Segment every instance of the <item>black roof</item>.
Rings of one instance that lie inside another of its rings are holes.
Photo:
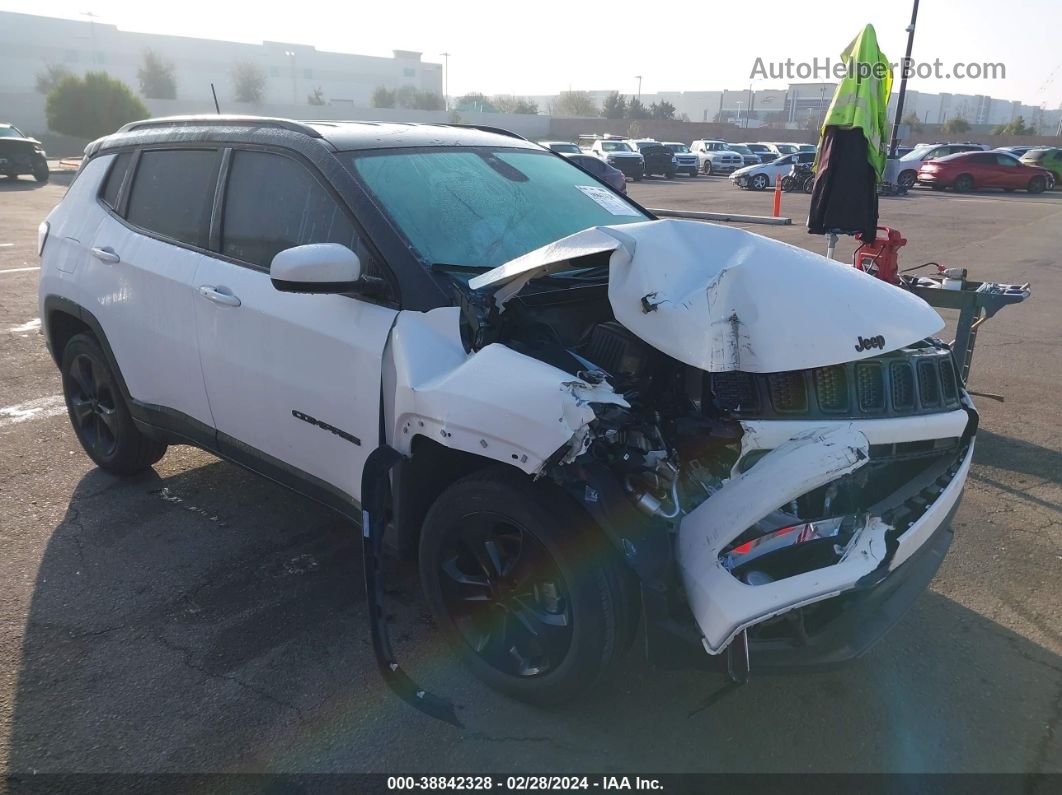
[[[496,128],[454,124],[410,123],[367,121],[298,120],[252,116],[216,115],[199,115],[156,118],[127,124],[107,140],[107,145],[114,145],[127,134],[148,134],[156,140],[170,130],[178,132],[180,138],[188,138],[195,131],[215,139],[229,132],[244,140],[256,131],[294,133],[324,141],[337,151],[408,147],[457,146],[501,146],[540,149],[537,145],[512,132]]]

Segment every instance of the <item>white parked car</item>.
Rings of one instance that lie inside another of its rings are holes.
[[[731,174],[730,181],[736,186],[758,191],[774,186],[779,178],[783,178],[790,173],[794,163],[813,163],[815,159],[815,152],[798,152],[793,154],[785,155],[767,163],[745,167]]]
[[[79,175],[40,228],[40,311],[76,436],[94,463],[121,476],[152,467],[172,444],[196,444],[314,498],[362,526],[370,629],[382,675],[402,698],[433,714],[456,720],[443,700],[419,691],[393,657],[382,612],[381,537],[388,527],[400,554],[417,559],[427,603],[452,652],[490,685],[535,704],[570,700],[586,690],[628,650],[642,620],[649,658],[675,666],[683,653],[724,656],[732,671],[830,664],[861,653],[898,619],[930,581],[951,541],[950,527],[972,459],[976,416],[945,344],[931,338],[944,324],[920,299],[855,269],[737,228],[654,218],[569,163],[514,135],[454,126],[335,122],[306,123],[251,117],[206,116],[140,121],[89,145]],[[801,319],[780,334],[779,318]]]
[[[742,155],[731,150],[727,142],[718,140],[695,140],[690,145],[690,150],[697,155],[701,172],[706,175],[730,173],[744,166],[744,159]]]

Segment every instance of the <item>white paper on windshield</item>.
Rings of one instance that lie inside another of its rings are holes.
[[[611,214],[618,216],[640,216],[641,214],[638,210],[626,203],[619,197],[605,188],[596,186],[576,185],[575,187],[597,203]]]

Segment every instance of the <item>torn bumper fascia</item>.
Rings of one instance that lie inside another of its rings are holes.
[[[384,413],[392,446],[405,456],[411,454],[413,439],[420,435],[452,448],[515,466],[528,474],[537,474],[562,449],[567,462],[582,453],[590,441],[590,423],[596,419],[593,404],[630,405],[606,383],[592,383],[496,343],[471,353],[465,350],[460,337],[458,308],[446,307],[424,313],[400,312],[385,353],[384,392],[392,397]]]
[[[782,504],[860,468],[868,462],[868,438],[852,425],[827,430],[822,428],[786,442],[763,457],[751,470],[732,479],[708,500],[684,518],[679,529],[677,557],[687,599],[703,637],[702,644],[710,654],[720,654],[740,631],[782,613],[836,596],[855,587],[860,579],[874,571],[887,559],[886,533],[892,528],[871,515],[855,533],[839,563],[756,587],[743,583],[723,567],[719,555],[737,536]],[[888,568],[893,571],[920,548],[944,520],[961,495],[972,456],[972,443],[958,473],[927,511],[901,536]]]

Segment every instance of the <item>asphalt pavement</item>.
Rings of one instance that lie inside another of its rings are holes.
[[[1062,195],[915,193],[881,202],[881,223],[899,227],[911,242],[901,254],[905,268],[931,260],[966,268],[978,279],[1033,283],[1033,299],[990,320],[981,332],[970,388],[1005,396],[1005,403],[980,398],[981,430],[952,550],[929,590],[897,628],[865,658],[833,672],[783,677],[756,674],[748,685],[716,698],[722,679],[709,673],[653,671],[634,649],[611,684],[560,710],[515,703],[479,685],[444,648],[418,593],[413,568],[392,562],[387,610],[399,658],[422,684],[457,701],[464,730],[429,719],[398,701],[375,672],[360,576],[359,538],[352,528],[323,508],[198,450],[173,447],[151,473],[124,481],[95,469],[75,441],[63,409],[58,375],[38,332],[36,226],[63,194],[65,176],[48,183],[0,182],[0,772],[501,772],[868,771],[1062,772],[1062,368],[1058,350],[1062,340]],[[741,191],[716,177],[632,183],[631,195],[646,206],[770,214],[771,195]],[[749,229],[811,250],[824,251],[824,241],[805,234],[808,196],[786,194],[782,208],[795,225]],[[777,318],[779,334],[802,323],[797,315]],[[847,259],[855,245],[846,239],[838,250]]]

